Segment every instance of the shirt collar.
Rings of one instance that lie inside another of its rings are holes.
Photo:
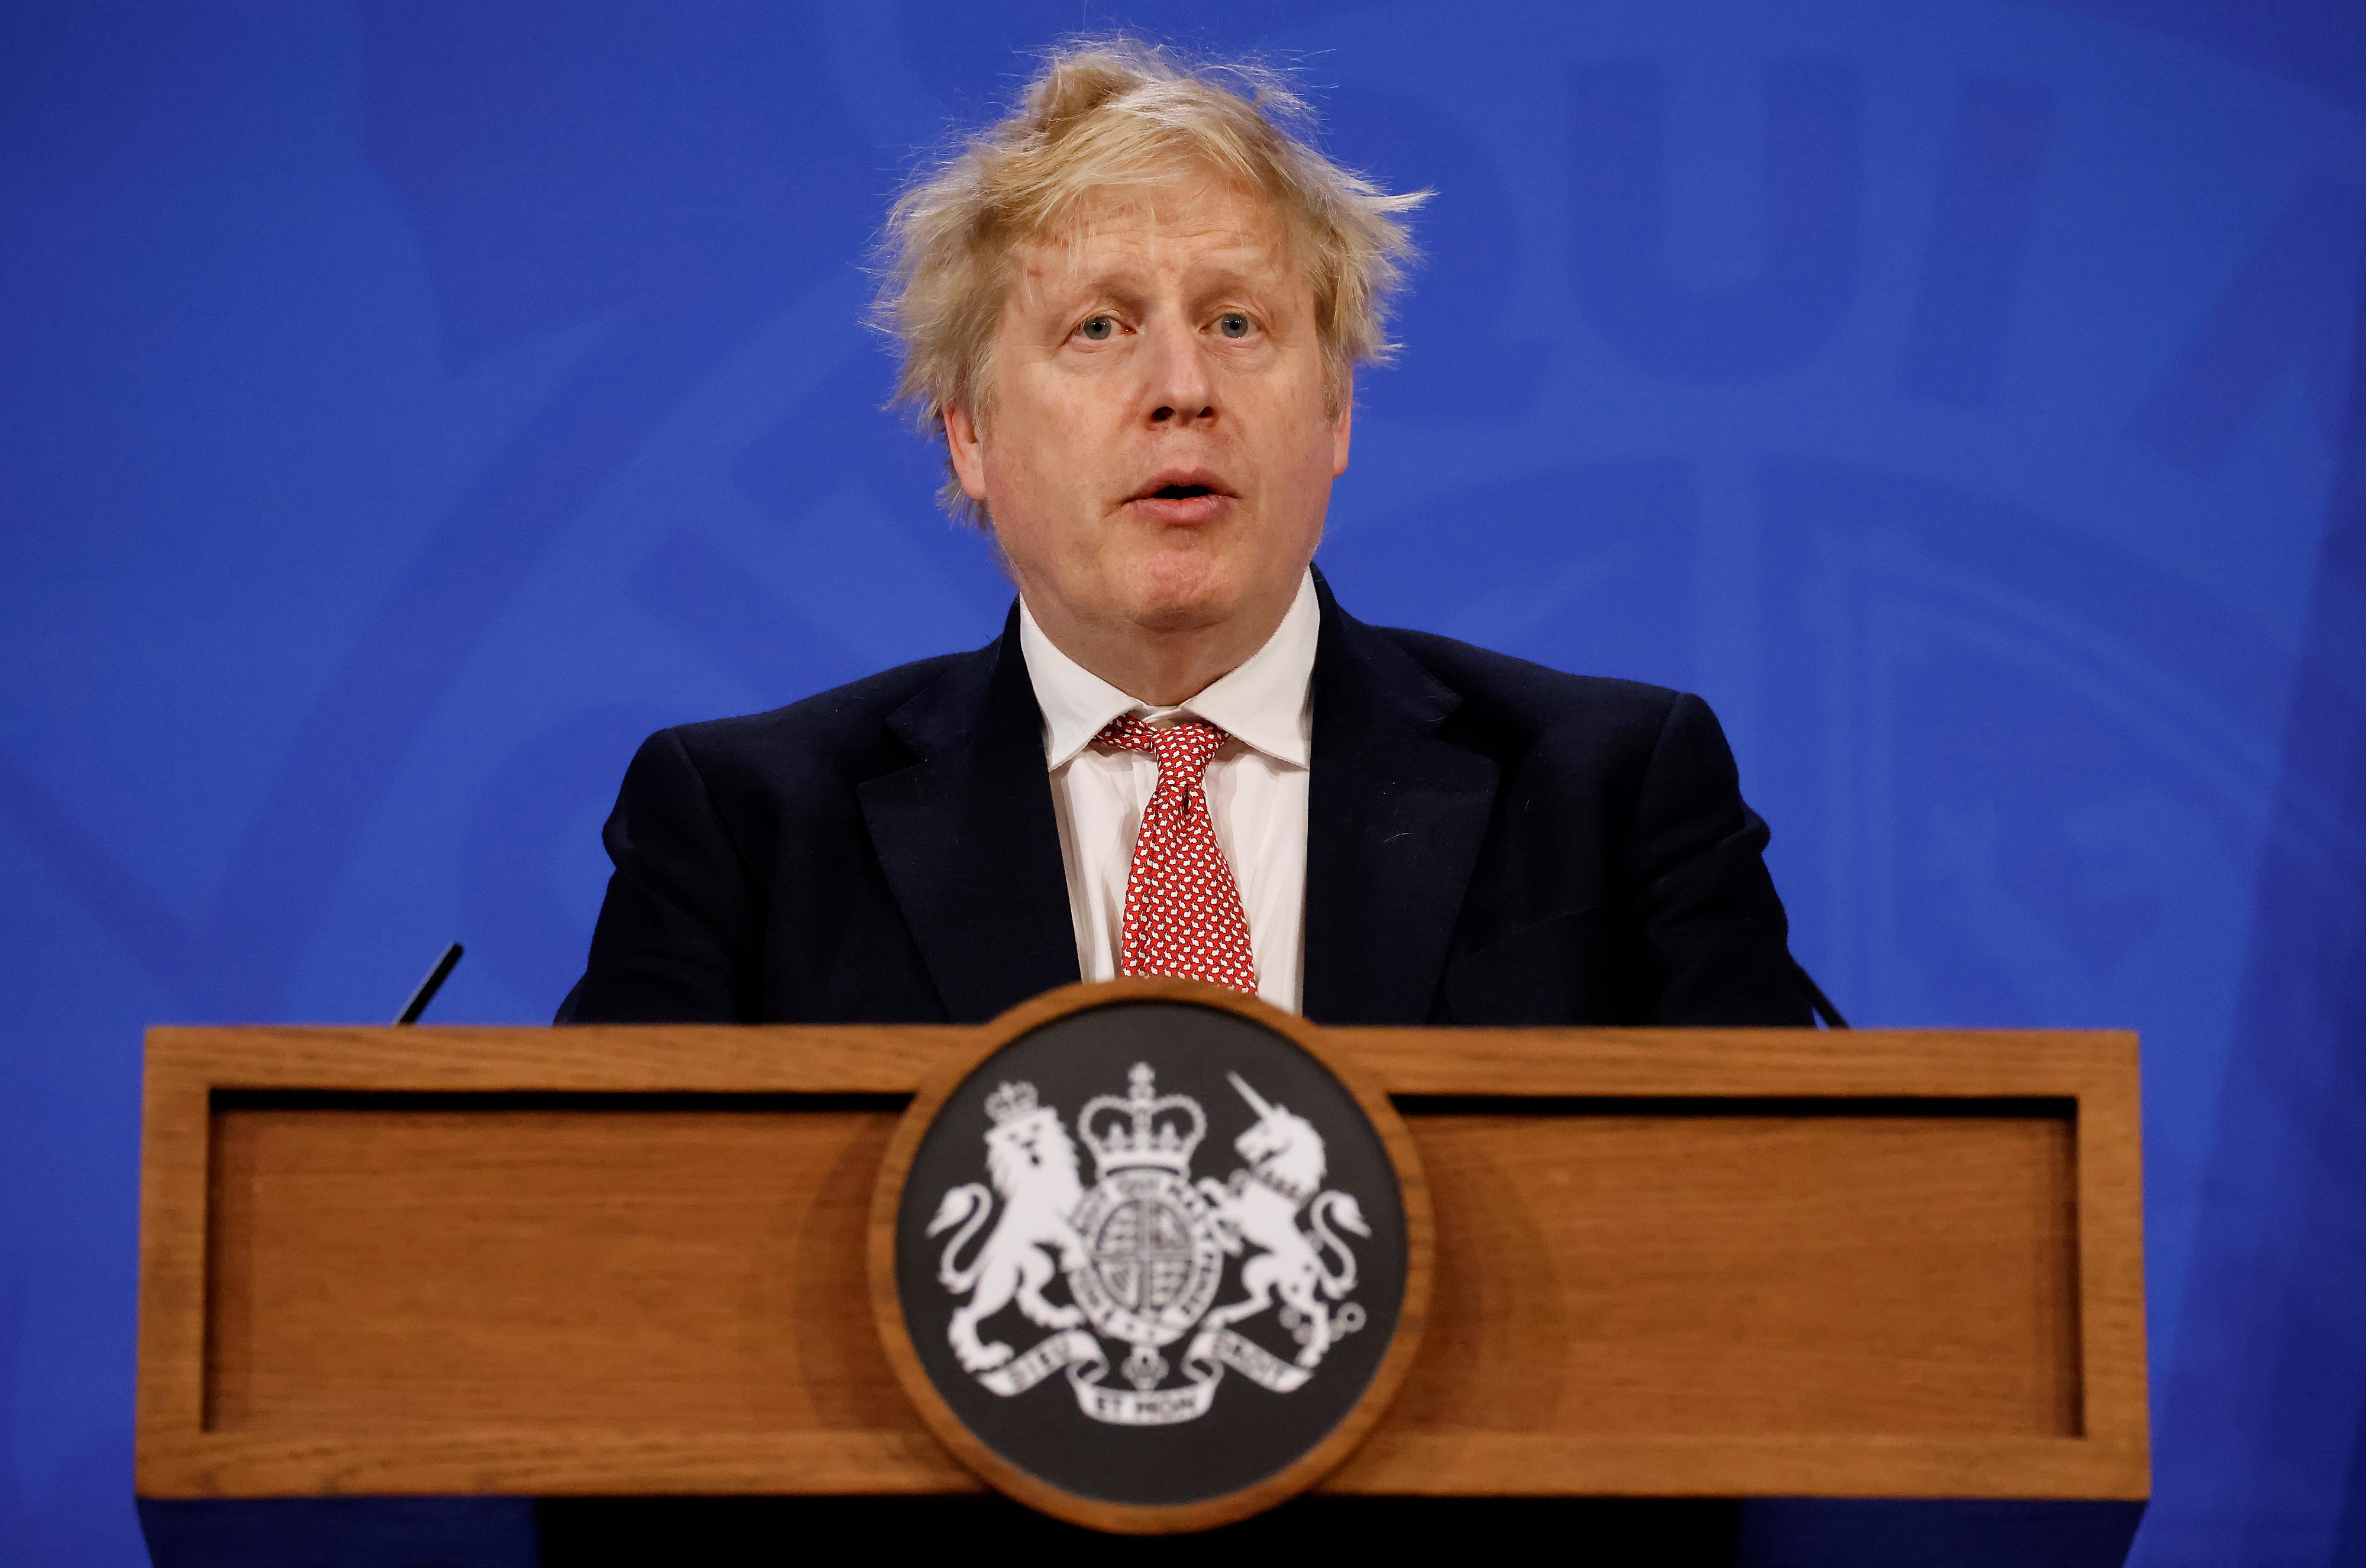
[[[1046,763],[1054,771],[1065,765],[1113,719],[1129,713],[1179,712],[1201,718],[1278,761],[1305,767],[1311,755],[1310,690],[1320,628],[1320,611],[1310,571],[1276,631],[1251,658],[1174,710],[1154,710],[1082,667],[1050,641],[1021,600],[1020,634],[1021,649],[1046,728]]]

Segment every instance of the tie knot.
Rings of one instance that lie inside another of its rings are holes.
[[[1155,727],[1130,714],[1111,721],[1096,738],[1099,744],[1149,753],[1157,761],[1161,789],[1177,784],[1187,787],[1199,784],[1212,755],[1229,737],[1222,729],[1199,719],[1183,719],[1163,727]]]

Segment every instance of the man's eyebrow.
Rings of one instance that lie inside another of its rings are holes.
[[[1138,307],[1155,290],[1152,279],[1156,270],[1131,254],[1107,257],[1089,271],[1076,265],[1076,250],[1071,248],[1064,267],[1048,256],[1029,270],[1036,272],[1045,299],[1063,303],[1098,297],[1124,307]],[[1286,285],[1291,270],[1287,258],[1272,254],[1245,236],[1237,247],[1230,247],[1240,258],[1195,265],[1187,270],[1184,282],[1186,295],[1196,301],[1226,292],[1243,292],[1263,297]]]
[[[1076,279],[1060,292],[1080,299],[1102,299],[1121,306],[1131,307],[1140,305],[1147,293],[1139,277],[1121,269],[1113,269]]]
[[[1238,288],[1262,292],[1287,276],[1286,269],[1268,265],[1246,268],[1227,266],[1212,268],[1204,276],[1194,278],[1197,292]]]

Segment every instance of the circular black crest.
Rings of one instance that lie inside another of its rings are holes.
[[[892,1253],[903,1324],[927,1379],[965,1430],[998,1459],[1066,1495],[1126,1508],[1198,1504],[1255,1488],[1305,1457],[1346,1419],[1371,1383],[1398,1326],[1408,1274],[1407,1221],[1400,1179],[1381,1135],[1346,1085],[1289,1035],[1232,1010],[1179,1000],[1135,1000],[1076,1010],[1020,1035],[985,1058],[951,1093],[918,1142],[896,1207]]]

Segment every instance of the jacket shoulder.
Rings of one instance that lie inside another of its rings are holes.
[[[765,712],[684,724],[670,732],[709,780],[749,769],[774,780],[817,768],[841,774],[862,775],[906,763],[909,754],[888,730],[888,718],[918,695],[993,650],[938,656],[895,667]]]
[[[1666,725],[1684,694],[1669,687],[1619,678],[1575,674],[1436,634],[1402,628],[1373,627],[1473,710],[1469,716],[1538,736],[1573,728],[1599,740],[1631,738],[1648,747]]]

